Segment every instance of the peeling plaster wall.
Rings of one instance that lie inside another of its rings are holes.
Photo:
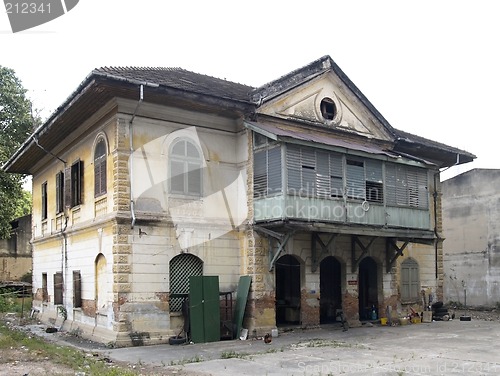
[[[445,275],[445,300],[464,303],[464,284],[467,292],[467,305],[478,306],[496,306],[500,300],[500,189],[500,170],[475,169],[443,182],[443,224],[445,240],[444,245]]]
[[[67,211],[68,221],[55,213],[55,175],[64,169],[64,163],[49,156],[41,164],[33,179],[34,217],[34,306],[39,309],[41,319],[47,322],[55,320],[58,311],[54,303],[53,274],[63,271],[64,281],[63,304],[69,316],[64,328],[78,331],[86,337],[120,346],[166,342],[169,336],[177,333],[182,321],[178,315],[169,313],[169,262],[175,256],[185,252],[193,253],[203,261],[203,275],[219,275],[220,291],[236,291],[239,277],[246,272],[243,249],[246,241],[244,223],[247,219],[246,174],[248,161],[247,132],[234,120],[212,115],[143,103],[131,127],[130,119],[137,102],[117,100],[120,112],[102,121],[91,119],[84,124],[88,130],[75,141],[62,146],[58,156],[68,162],[67,167],[79,159],[84,162],[84,198],[82,204]],[[170,196],[168,189],[168,156],[170,144],[177,137],[193,137],[198,139],[203,161],[203,199],[194,201]],[[94,199],[93,145],[98,134],[104,134],[108,143],[107,166],[107,194]],[[73,273],[77,269],[82,275],[82,308],[73,308]],[[48,219],[41,221],[41,186],[46,181],[48,188]],[[102,254],[106,260],[104,280],[96,275],[96,257]],[[47,274],[48,301],[42,301],[42,272]],[[196,133],[183,132],[193,126]],[[133,221],[131,202],[135,204]]]
[[[316,326],[320,324],[320,263],[326,256],[334,256],[341,262],[341,288],[343,308],[346,317],[352,325],[356,325],[359,321],[358,280],[359,282],[358,269],[352,273],[351,236],[339,236],[330,246],[328,254],[319,254],[318,267],[314,273],[312,269],[311,233],[297,233],[289,240],[282,255],[288,254],[296,256],[301,264],[301,326]],[[261,258],[262,264],[257,267],[264,282],[258,291],[254,291],[254,295],[260,300],[253,302],[256,311],[246,323],[251,330],[256,329],[259,334],[276,325],[275,301],[274,297],[275,289],[275,270],[269,272],[269,244],[268,240],[257,235],[256,245],[258,250],[262,249],[265,256]],[[396,310],[397,304],[398,289],[395,272],[386,273],[385,244],[384,240],[376,240],[373,244],[370,251],[363,257],[370,256],[377,262],[378,312],[384,312],[386,305],[392,305]],[[360,256],[361,252],[358,247],[356,251],[356,259]],[[319,245],[317,251],[321,252]],[[326,239],[326,234],[321,235]]]

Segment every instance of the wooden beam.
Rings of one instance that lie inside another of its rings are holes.
[[[351,260],[352,264],[351,267],[352,273],[355,273],[359,264],[360,260],[368,253],[373,243],[378,237],[376,236],[372,237],[369,242],[366,246],[362,243],[358,236],[352,234],[351,239]],[[356,244],[360,247],[362,252],[358,258],[356,258]]]
[[[318,265],[319,258],[324,254],[329,254],[329,248],[332,243],[337,237],[340,234],[332,233],[328,240],[326,244],[323,241],[320,236],[320,233],[312,232],[311,235],[311,246],[312,260],[311,271],[316,272]],[[318,255],[317,251],[316,243],[319,243],[321,250]]]
[[[277,239],[276,239],[278,243],[278,248],[276,252],[273,256],[270,262],[270,264],[269,271],[273,271],[274,265],[276,261],[286,245],[288,241],[292,236],[294,232],[289,232],[283,235],[285,236],[281,242]]]
[[[387,262],[386,269],[386,273],[390,273],[395,261],[396,261],[398,257],[403,256],[403,252],[407,246],[409,244],[410,240],[406,239],[401,247],[398,247],[397,243],[395,242],[393,238],[387,238],[386,247]],[[391,256],[391,251],[395,251],[394,252]]]

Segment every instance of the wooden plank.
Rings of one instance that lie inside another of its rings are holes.
[[[234,334],[234,338],[238,338],[242,327],[245,310],[251,283],[251,276],[240,276],[237,292],[236,304],[233,321],[233,324],[235,328]]]

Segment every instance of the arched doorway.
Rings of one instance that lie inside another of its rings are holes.
[[[300,294],[301,296],[300,264],[296,257],[290,255],[286,255],[279,258],[276,262],[275,266],[276,288],[276,325],[300,324]]]
[[[189,292],[189,276],[203,276],[203,261],[196,256],[188,253],[184,253],[176,256],[171,259],[169,264],[170,300],[170,312],[182,312],[182,305]]]
[[[95,286],[96,290],[95,292],[96,296],[95,300],[96,304],[96,312],[104,314],[107,313],[107,295],[108,289],[107,266],[107,262],[105,257],[103,254],[99,254],[95,260]]]
[[[372,313],[373,308],[375,308],[376,318],[378,318],[378,283],[377,264],[374,259],[370,257],[366,257],[359,263],[359,276],[358,280],[359,294],[359,314],[360,320],[373,320]]]
[[[320,324],[336,322],[337,312],[342,309],[341,280],[341,264],[334,256],[329,256],[321,261],[320,266]]]

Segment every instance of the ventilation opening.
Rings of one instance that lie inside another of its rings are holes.
[[[321,113],[324,119],[329,120],[333,120],[335,117],[337,112],[336,107],[334,101],[330,98],[323,98],[320,104]]]
[[[190,254],[180,254],[172,259],[169,264],[170,268],[170,312],[182,312],[182,303],[189,293],[189,276],[203,276],[203,264],[202,260],[195,256]]]

